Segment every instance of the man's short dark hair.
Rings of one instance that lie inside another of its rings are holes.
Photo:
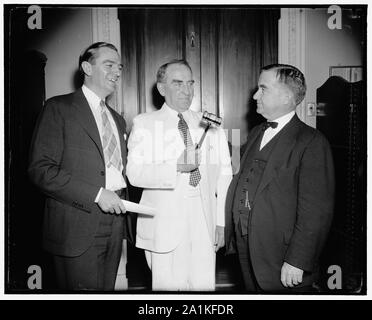
[[[158,69],[157,74],[157,83],[161,83],[165,81],[166,75],[165,76],[168,67],[175,64],[179,65],[183,65],[187,67],[190,71],[192,74],[192,70],[189,64],[186,60],[182,59],[176,59],[169,61],[170,62],[164,64]]]
[[[91,45],[85,49],[82,53],[79,58],[79,69],[82,74],[84,74],[84,72],[82,68],[82,62],[86,61],[94,65],[98,50],[103,47],[106,47],[118,52],[117,48],[112,44],[111,43],[103,42],[96,42]]]
[[[296,105],[300,104],[304,98],[306,93],[306,85],[305,78],[302,72],[294,66],[285,64],[272,64],[262,68],[261,71],[277,70],[276,76],[279,82],[283,83],[293,92],[295,100]]]

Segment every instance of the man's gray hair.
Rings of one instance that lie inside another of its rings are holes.
[[[183,65],[187,67],[190,71],[192,74],[192,70],[189,64],[186,60],[182,59],[176,59],[169,61],[170,62],[164,64],[158,69],[156,77],[157,77],[157,83],[161,83],[165,82],[166,76],[166,72],[168,67],[172,65]]]
[[[284,83],[294,94],[296,106],[300,104],[304,98],[306,93],[306,85],[305,78],[302,72],[294,66],[285,64],[272,64],[262,68],[261,71],[277,70],[276,76],[279,82]]]

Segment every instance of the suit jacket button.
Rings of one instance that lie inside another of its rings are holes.
[[[104,176],[106,174],[104,173],[106,172],[102,171],[100,172],[101,176]]]

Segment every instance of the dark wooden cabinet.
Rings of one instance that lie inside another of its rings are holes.
[[[335,166],[336,182],[336,192],[334,216],[330,234],[323,255],[322,262],[325,274],[329,265],[337,265],[341,267],[342,273],[343,290],[347,292],[360,292],[365,289],[366,273],[365,267],[366,263],[366,128],[366,114],[365,85],[363,81],[351,83],[340,77],[332,76],[317,91],[317,127],[328,139],[332,148]]]

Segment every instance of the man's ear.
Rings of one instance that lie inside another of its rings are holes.
[[[286,105],[291,105],[293,104],[294,96],[293,92],[290,90],[286,89],[283,93],[282,96],[282,100],[283,98],[282,102]]]
[[[157,86],[157,88],[160,94],[164,97],[165,95],[164,89],[164,85],[163,83],[159,83],[158,81]]]
[[[85,74],[89,76],[92,74],[92,67],[90,63],[86,61],[83,61],[81,65],[82,68]]]

